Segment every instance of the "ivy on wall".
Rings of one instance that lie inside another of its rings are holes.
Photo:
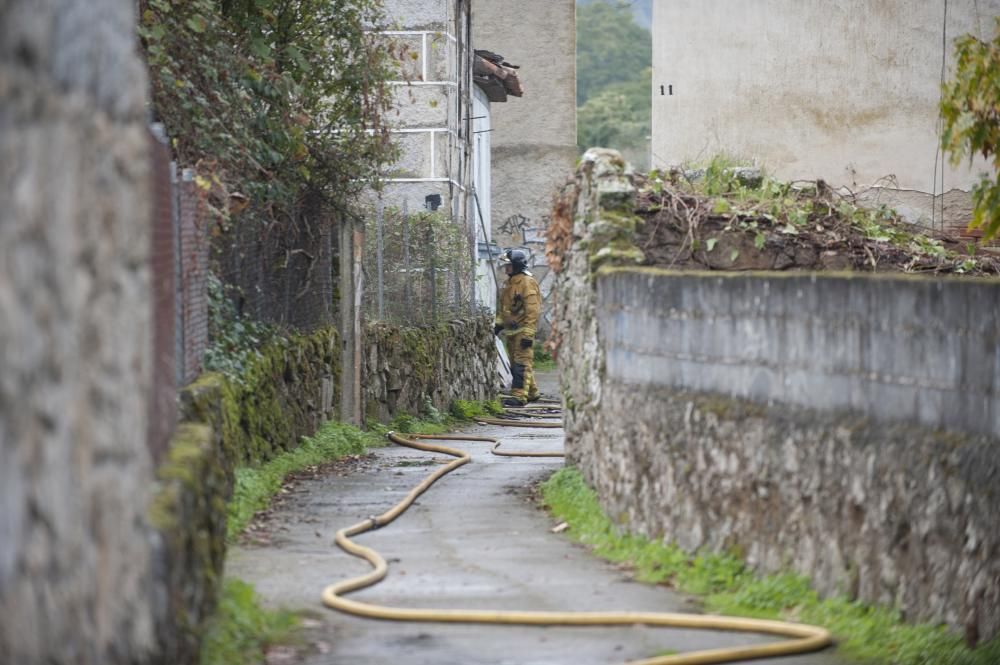
[[[154,117],[164,123],[180,163],[197,167],[203,188],[212,191],[224,228],[235,201],[264,223],[286,220],[307,200],[342,209],[364,188],[378,185],[377,174],[397,153],[384,122],[391,98],[387,81],[396,76],[400,55],[373,30],[384,20],[380,0],[140,0],[139,33],[150,71]]]

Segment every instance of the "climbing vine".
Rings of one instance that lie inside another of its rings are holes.
[[[424,324],[450,320],[469,302],[469,291],[473,286],[469,277],[469,267],[472,260],[468,235],[446,213],[422,211],[405,215],[397,208],[388,208],[383,212],[382,239],[383,262],[381,274],[384,313],[380,313],[377,300],[379,277],[377,258],[379,231],[375,224],[369,224],[365,240],[365,270],[369,286],[365,291],[364,307],[367,317],[372,320],[387,320],[401,323]]]
[[[261,357],[260,349],[263,345],[280,339],[275,328],[240,315],[233,303],[233,296],[226,291],[232,290],[213,274],[209,272],[207,286],[210,343],[204,354],[203,363],[205,370],[222,372],[229,380],[242,385],[244,381],[244,374],[251,363]]]
[[[195,167],[205,182],[220,181],[228,193],[238,193],[242,205],[249,205],[251,215],[267,222],[289,218],[306,197],[341,207],[367,186],[377,186],[379,168],[395,159],[395,148],[386,129],[385,115],[391,101],[387,81],[396,75],[397,55],[372,29],[384,20],[380,0],[140,0],[139,35],[150,69],[154,116],[165,124],[180,162]],[[225,205],[221,215],[229,220]]]

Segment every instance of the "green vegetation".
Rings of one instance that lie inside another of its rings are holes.
[[[500,413],[503,409],[497,400],[484,402],[457,400],[451,405],[451,414],[444,414],[428,403],[421,418],[401,412],[388,425],[369,421],[367,430],[334,421],[327,422],[311,437],[303,437],[301,444],[293,450],[280,453],[269,461],[257,466],[245,466],[236,469],[233,497],[228,506],[227,537],[232,539],[244,530],[257,512],[266,508],[289,474],[350,455],[360,455],[372,448],[386,445],[385,435],[388,431],[429,433],[446,433],[458,424],[478,417]]]
[[[533,351],[533,369],[536,371],[551,371],[557,368],[556,362],[549,351],[540,345],[536,345]]]
[[[434,407],[429,401],[425,404],[423,414],[419,417],[406,413],[401,413],[394,417],[387,425],[369,422],[368,428],[383,435],[388,432],[435,434],[452,431],[456,426],[474,420],[479,417],[489,417],[500,413],[504,410],[497,398],[489,401],[459,400],[452,401],[448,413],[443,413]]]
[[[307,199],[311,207],[327,204],[343,207],[365,188],[376,183],[379,169],[393,160],[397,152],[386,130],[385,115],[391,102],[388,81],[396,76],[400,53],[370,29],[384,22],[380,0],[140,0],[138,33],[149,66],[154,114],[165,124],[180,164],[197,168],[199,185],[211,194],[221,231],[230,224],[231,194],[239,192],[247,216],[263,223],[289,224],[291,215]]]
[[[281,453],[261,466],[236,468],[233,498],[228,505],[227,534],[230,539],[242,532],[257,511],[262,510],[268,506],[272,497],[279,491],[284,480],[291,473],[349,455],[364,454],[369,448],[386,445],[384,438],[375,432],[366,432],[346,424],[331,421],[325,423],[313,437],[303,437],[301,444],[293,450]]]
[[[253,362],[262,358],[260,349],[263,345],[280,340],[276,329],[243,316],[237,312],[234,301],[227,292],[231,290],[214,273],[208,272],[207,287],[210,343],[203,357],[204,370],[217,371],[225,375],[227,379],[241,385],[245,383],[244,374]]]
[[[476,417],[500,413],[502,408],[497,400],[483,402],[456,400],[451,407],[451,415],[443,414],[428,404],[422,419],[401,412],[387,425],[370,422],[368,432],[337,422],[327,422],[311,437],[304,437],[298,448],[278,455],[264,465],[236,468],[233,498],[228,505],[227,536],[230,540],[244,530],[257,511],[265,509],[290,474],[350,455],[361,455],[371,448],[386,445],[385,434],[389,431],[433,433],[445,433],[459,423]],[[232,665],[263,662],[266,649],[272,645],[293,643],[298,625],[296,615],[286,611],[273,612],[262,609],[252,587],[238,580],[228,579],[225,583],[220,604],[214,617],[209,623],[202,650],[201,665]]]
[[[651,79],[652,41],[650,31],[636,23],[628,3],[597,1],[577,7],[577,63],[578,147],[582,151],[595,146],[619,149],[641,169],[648,168],[648,139],[651,129]]]
[[[447,211],[425,211],[411,212],[404,216],[399,208],[391,207],[383,210],[382,242],[383,264],[390,268],[382,272],[383,312],[378,311],[378,286],[373,282],[364,291],[364,306],[367,319],[371,321],[389,321],[409,328],[447,322],[461,315],[455,308],[456,296],[454,290],[457,275],[461,302],[467,302],[472,281],[464,277],[468,272],[470,256],[468,234],[460,225],[456,225]],[[370,266],[377,265],[379,235],[370,223],[365,239],[365,263]],[[367,211],[366,216],[370,221],[376,218],[375,211]],[[434,289],[430,288],[430,275],[435,279]]]
[[[252,586],[236,579],[228,579],[224,585],[217,613],[209,622],[203,642],[200,660],[201,665],[248,665],[264,662],[267,649],[273,645],[294,643],[299,621],[296,615],[287,611],[270,611],[262,608]]]
[[[650,30],[639,27],[626,3],[600,1],[577,7],[577,66],[578,70],[577,103],[579,107],[609,85],[638,78],[643,71],[651,66],[652,44]]]
[[[595,495],[575,469],[567,468],[555,473],[542,487],[545,504],[557,518],[570,524],[569,536],[593,548],[596,554],[606,559],[631,565],[639,581],[668,584],[684,592],[702,596],[709,611],[723,614],[784,619],[824,626],[831,630],[844,654],[861,662],[897,665],[992,665],[1000,661],[1000,638],[970,650],[961,638],[940,626],[904,624],[899,612],[890,608],[872,607],[843,597],[820,599],[805,577],[789,573],[767,576],[756,575],[746,567],[737,552],[727,554],[701,553],[691,556],[677,547],[624,532],[603,513]]]
[[[503,408],[499,401],[495,399],[487,402],[460,400],[456,400],[452,403],[450,411],[453,417],[464,422],[478,417],[490,417],[503,413]]]
[[[595,94],[578,108],[578,147],[582,153],[590,147],[637,148],[644,147],[651,130],[651,112],[650,95],[652,70],[647,66],[636,79],[612,83]]]
[[[1000,231],[1000,18],[996,18],[996,33],[990,43],[966,34],[955,41],[956,66],[953,80],[944,87],[941,105],[943,122],[942,143],[944,150],[950,153],[953,164],[957,165],[966,157],[971,158],[977,154],[988,160],[993,170],[993,174],[985,174],[973,190],[974,211],[970,229],[982,228],[984,241],[995,237]]]
[[[615,0],[621,5],[628,7],[632,13],[637,24],[644,28],[650,29],[652,20],[652,8],[653,0]],[[609,0],[576,0],[577,9],[596,2],[606,2]]]
[[[759,251],[769,247],[800,244],[823,248],[837,247],[837,251],[856,260],[851,267],[909,272],[995,273],[999,267],[989,257],[977,256],[975,245],[949,248],[942,240],[907,222],[893,209],[886,206],[872,207],[864,205],[851,196],[834,191],[821,182],[781,182],[767,175],[766,171],[741,166],[739,160],[718,155],[705,165],[693,165],[667,172],[654,170],[649,173],[643,194],[648,202],[644,207],[647,212],[655,213],[665,208],[682,212],[692,251],[710,254],[726,234],[750,234],[754,248]],[[734,248],[728,262],[733,265],[740,254]]]

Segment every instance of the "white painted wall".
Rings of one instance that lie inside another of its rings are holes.
[[[401,79],[393,82],[394,110],[390,112],[390,125],[402,152],[386,177],[387,185],[382,196],[385,205],[403,208],[404,201],[409,211],[421,209],[428,194],[442,194],[442,208],[451,211],[457,223],[466,224],[466,183],[471,174],[470,149],[468,138],[471,78],[468,22],[469,0],[387,0],[384,7],[394,29],[382,34],[406,50],[401,61]]]
[[[863,189],[892,174],[901,189],[941,193],[940,175],[935,186],[934,167],[938,152],[937,125],[943,49],[942,36],[946,27],[949,64],[953,38],[964,32],[990,38],[994,16],[1000,14],[1000,0],[949,0],[947,23],[944,19],[944,0],[839,0],[835,2],[788,0],[655,0],[653,22],[653,166],[662,167],[690,160],[704,160],[721,153],[755,161],[783,179],[822,178],[835,185]],[[969,190],[982,166],[945,170],[944,190]]]
[[[473,174],[474,196],[470,213],[475,232],[477,257],[476,268],[476,306],[489,308],[492,312],[496,310],[497,289],[496,277],[490,262],[489,252],[492,236],[491,211],[491,105],[485,93],[479,87],[473,87],[473,158]],[[488,249],[485,253],[478,248],[484,245]]]

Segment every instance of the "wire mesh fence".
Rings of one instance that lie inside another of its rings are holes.
[[[470,314],[473,310],[473,295],[475,268],[467,229],[444,212],[412,208],[404,201],[400,208],[384,206],[381,202],[377,203],[366,229],[365,240],[363,308],[366,319],[412,325],[426,325]]]

